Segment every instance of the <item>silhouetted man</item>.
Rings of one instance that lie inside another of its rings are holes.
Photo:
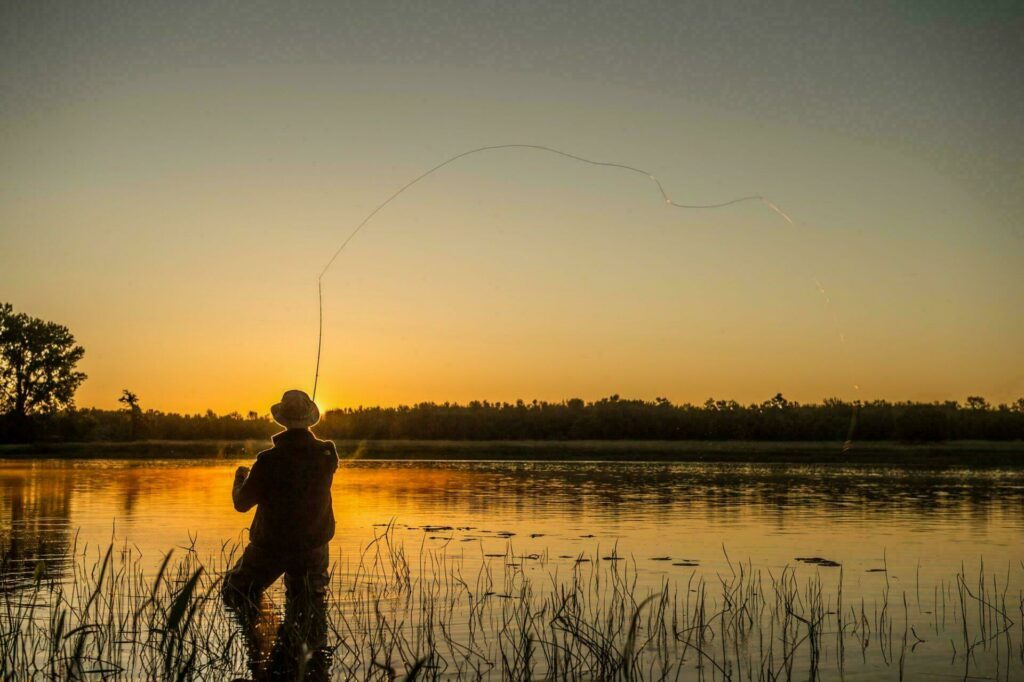
[[[271,409],[272,418],[287,429],[273,436],[274,447],[259,454],[251,469],[242,466],[236,471],[232,494],[235,510],[244,512],[256,506],[257,510],[250,528],[250,542],[237,563],[225,576],[223,594],[226,604],[236,610],[246,629],[247,638],[255,634],[261,594],[283,573],[286,592],[286,618],[279,631],[270,663],[270,674],[294,674],[295,666],[320,668],[324,661],[294,661],[296,651],[322,649],[326,643],[325,599],[328,582],[329,541],[333,536],[335,528],[331,494],[332,479],[339,463],[334,443],[317,439],[309,429],[320,420],[319,409],[306,393],[291,389]],[[263,677],[264,662],[252,661],[254,676]],[[318,671],[306,669],[316,677]]]

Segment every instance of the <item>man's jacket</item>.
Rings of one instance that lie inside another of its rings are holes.
[[[302,552],[325,544],[333,537],[335,529],[331,492],[332,478],[339,464],[334,442],[319,440],[307,429],[290,429],[272,436],[274,447],[259,454],[247,478],[234,482],[233,499],[236,510],[243,512],[257,504],[257,510],[250,529],[250,539],[253,544],[270,550]]]

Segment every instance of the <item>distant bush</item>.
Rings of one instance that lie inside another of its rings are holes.
[[[894,431],[895,439],[903,441],[937,441],[948,440],[951,435],[951,415],[954,411],[939,405],[923,404],[900,405],[896,411],[894,422]]]

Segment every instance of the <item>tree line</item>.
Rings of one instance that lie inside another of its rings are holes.
[[[883,401],[853,402],[831,399],[810,405],[788,400],[779,394],[761,403],[743,405],[731,400],[709,400],[699,405],[674,403],[662,397],[654,400],[625,399],[615,395],[590,402],[576,398],[563,401],[438,403],[426,402],[408,406],[347,408],[327,411],[315,431],[320,437],[343,440],[378,439],[451,440],[699,440],[830,441],[846,440],[923,442],[965,439],[978,440],[1024,440],[1024,398],[1011,405],[992,405],[978,396],[963,402],[920,403]],[[33,439],[42,441],[211,440],[267,439],[281,429],[267,415],[230,413],[181,414],[141,409],[136,396],[131,393],[122,410],[66,409],[32,416]],[[0,419],[0,440],[14,440],[4,420]]]
[[[901,441],[984,440],[1024,440],[1024,397],[1011,404],[992,405],[980,396],[969,396],[964,403],[954,401],[927,403],[827,399],[820,403],[801,404],[777,394],[764,402],[742,405],[732,400],[709,399],[702,404],[674,404],[662,396],[652,401],[611,396],[590,402],[577,398],[556,402],[539,401],[446,403],[425,402],[409,406],[348,408],[328,411],[315,431],[322,437],[335,439],[500,440],[741,440],[797,441],[889,440]],[[87,376],[75,368],[85,353],[67,327],[15,312],[9,304],[0,304],[0,442],[37,441],[226,440],[265,439],[280,429],[266,414],[181,414],[142,409],[138,395],[126,389],[119,398],[122,410],[75,409],[74,393]]]

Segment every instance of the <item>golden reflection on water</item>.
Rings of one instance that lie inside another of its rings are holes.
[[[714,587],[740,562],[750,562],[753,574],[779,576],[787,564],[803,577],[817,578],[830,600],[842,593],[845,607],[878,614],[878,603],[903,605],[928,642],[917,652],[912,668],[923,675],[959,673],[960,660],[949,656],[960,626],[946,617],[946,602],[958,593],[951,586],[963,563],[963,575],[975,581],[982,556],[996,593],[1018,594],[1023,587],[1024,470],[977,471],[748,465],[484,462],[354,462],[341,467],[332,490],[338,531],[332,547],[338,596],[351,583],[359,552],[383,525],[394,519],[394,539],[404,545],[412,572],[424,572],[429,584],[438,566],[471,579],[484,566],[488,573],[524,575],[541,588],[568,579],[579,555],[591,559],[583,573],[611,554],[635,560],[638,595],[667,582],[688,600],[693,576]],[[182,461],[0,461],[0,542],[5,553],[0,588],[31,586],[33,572],[42,562],[49,577],[61,578],[71,568],[57,559],[74,545],[80,572],[94,570],[111,538],[141,552],[144,565],[156,566],[168,549],[194,545],[212,573],[225,564],[216,558],[224,543],[243,541],[252,513],[236,514],[229,498],[236,461],[210,460]],[[1018,671],[1018,638],[965,656],[973,675],[1010,680]],[[272,658],[281,594],[275,587],[264,615],[246,640],[250,666],[258,668]],[[896,664],[877,648],[877,638],[849,656],[850,674],[839,664],[841,680],[895,678]],[[796,562],[796,557],[824,557],[842,566],[822,566]],[[469,632],[459,619],[452,631],[459,638]],[[342,599],[333,606],[338,612],[357,608]],[[437,555],[423,550],[444,550],[445,562],[433,563]],[[31,592],[14,593],[15,602]]]
[[[847,581],[868,586],[883,578],[867,571],[888,562],[890,580],[948,580],[963,563],[974,566],[982,556],[990,566],[1024,561],[1024,474],[1014,470],[974,472],[693,464],[481,463],[363,462],[346,463],[338,472],[332,492],[338,531],[331,550],[335,558],[352,560],[383,522],[397,521],[395,533],[414,560],[421,546],[448,546],[449,553],[473,562],[511,546],[516,553],[546,555],[551,571],[580,554],[632,556],[647,579],[680,576],[692,570],[728,570],[723,545],[732,561],[752,561],[755,566],[774,568],[793,564],[796,557],[821,556],[843,564]],[[74,540],[80,547],[104,545],[113,537],[131,543],[155,561],[170,548],[195,542],[200,551],[216,552],[225,541],[242,541],[252,514],[237,514],[229,503],[232,474],[239,461],[64,461],[0,462],[0,532],[10,555],[28,566],[38,558],[52,556]],[[697,569],[652,560],[664,556],[698,562]],[[452,530],[423,530],[423,526],[451,526]]]

